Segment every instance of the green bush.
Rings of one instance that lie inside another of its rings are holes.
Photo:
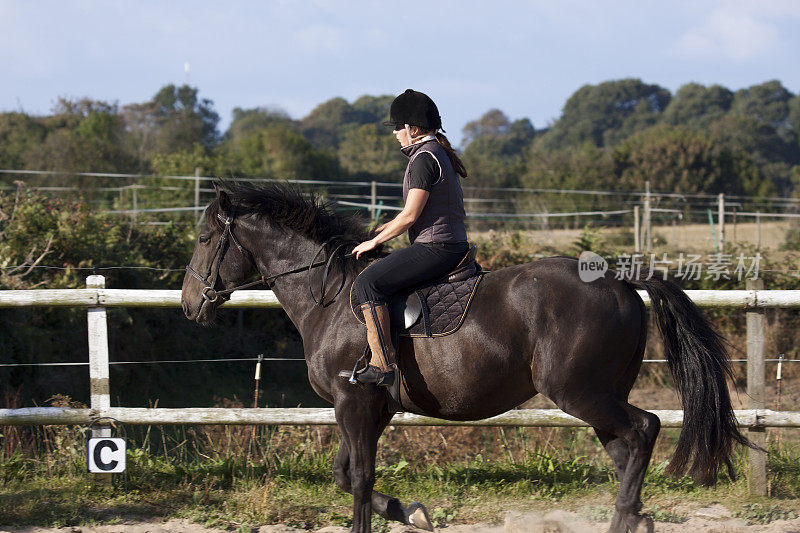
[[[107,278],[107,285],[129,288],[165,288],[176,285],[182,276],[182,268],[191,252],[191,244],[185,231],[174,225],[152,226],[134,224],[127,218],[97,212],[85,203],[46,197],[20,186],[14,195],[0,195],[0,271],[0,289],[49,288],[79,288],[85,286],[85,279],[93,267],[127,266],[136,268],[101,271]],[[142,266],[165,270],[144,270]]]

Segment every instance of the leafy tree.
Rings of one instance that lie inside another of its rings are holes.
[[[387,132],[386,128],[377,123],[372,123],[349,129],[344,133],[343,140],[337,153],[342,167],[357,179],[388,181],[398,181],[402,176],[408,161],[401,151],[399,145],[393,135]]]
[[[479,137],[486,135],[496,136],[508,133],[510,126],[510,120],[500,109],[491,109],[478,119],[467,123],[463,129],[463,146],[467,146],[472,141]]]
[[[147,187],[137,191],[137,195],[140,205],[164,207],[185,207],[193,205],[195,198],[195,182],[191,180],[176,181],[162,176],[189,176],[194,175],[196,170],[203,176],[213,176],[218,174],[217,170],[220,166],[220,156],[216,153],[210,153],[198,142],[191,151],[183,151],[164,154],[156,154],[152,161],[152,168],[158,176],[148,179],[144,183]],[[117,209],[130,209],[132,192],[117,200]],[[165,219],[180,220],[183,215],[179,213],[160,213],[158,219]],[[207,183],[203,186],[208,187]]]
[[[388,120],[390,107],[394,97],[390,95],[373,96],[367,95],[363,95],[353,102],[352,109],[358,113],[358,122],[362,124],[379,123]]]
[[[768,124],[786,141],[792,141],[796,139],[796,133],[792,132],[789,118],[790,110],[789,103],[793,96],[779,81],[774,80],[740,90],[735,93],[731,109],[731,113],[737,116],[753,118],[760,123]]]
[[[588,140],[580,146],[558,150],[550,150],[544,147],[542,142],[536,140],[524,150],[527,163],[520,185],[531,188],[556,189],[613,190],[618,186],[614,173],[615,168],[609,150],[598,148]],[[587,195],[566,195],[553,193],[519,195],[516,203],[518,210],[529,212],[578,211],[608,208],[609,199],[605,196]],[[577,217],[573,219],[554,219],[537,221],[544,229],[553,225],[571,224],[578,229],[584,222]]]
[[[277,128],[289,131],[298,132],[297,124],[283,111],[274,111],[261,108],[247,109],[236,108],[233,112],[233,121],[224,136],[220,151],[229,159],[224,164],[231,168],[237,168],[237,162],[229,158],[243,151],[244,145],[248,143],[252,144],[252,137],[263,130],[270,128]]]
[[[800,94],[792,98],[789,102],[789,125],[794,133],[796,141],[800,142]]]
[[[791,194],[791,167],[800,163],[800,146],[796,143],[790,143],[780,136],[772,125],[758,120],[752,116],[742,116],[731,113],[720,120],[713,123],[708,127],[707,132],[717,142],[722,143],[731,148],[745,152],[756,162],[764,179],[769,181],[775,185],[779,194]]]
[[[470,184],[479,187],[512,187],[519,186],[520,175],[524,173],[526,164],[523,148],[531,142],[535,135],[535,130],[528,119],[522,119],[512,122],[499,110],[491,110],[476,121],[468,123],[464,130],[465,139],[469,141],[464,151],[463,158],[471,180]]]
[[[160,89],[150,101],[140,104],[130,104],[122,109],[128,132],[128,139],[132,150],[140,160],[150,160],[153,155],[181,151],[191,151],[196,142],[208,149],[215,147],[219,139],[217,127],[219,116],[214,110],[212,100],[198,98],[198,89],[185,85],[178,87],[171,84]]]
[[[334,98],[319,105],[300,121],[302,134],[318,149],[336,150],[341,142],[340,133],[343,126],[350,124],[361,124],[362,114],[355,110],[344,98]]]
[[[655,189],[668,192],[695,192],[741,194],[760,196],[774,194],[776,188],[767,180],[762,179],[757,165],[745,152],[683,127],[660,125],[633,135],[614,149],[614,157],[621,186],[631,189],[643,189],[645,182],[649,180]]]
[[[712,122],[720,119],[730,110],[733,99],[733,93],[728,89],[719,85],[713,85],[709,87],[694,83],[688,83],[679,89],[664,111],[664,122],[675,125],[682,125],[700,128],[706,127]]]
[[[360,179],[397,179],[397,175],[404,167],[404,159],[397,149],[396,142],[381,123],[388,118],[389,110],[393,97],[385,95],[381,96],[364,95],[358,98],[352,105],[342,98],[334,98],[319,105],[300,121],[300,130],[316,149],[337,155],[340,167],[355,174]]]
[[[509,145],[502,137],[484,136],[472,141],[465,150],[462,159],[469,174],[469,185],[477,187],[512,187],[519,186],[519,177],[525,167],[525,161],[521,152],[508,150]]]
[[[393,99],[391,96],[376,96],[363,95],[351,105],[344,98],[333,98],[319,105],[300,121],[300,130],[316,148],[332,151],[337,151],[347,133],[363,125],[380,123],[388,118],[389,108]]]
[[[283,110],[263,108],[244,109],[236,107],[233,111],[233,119],[230,126],[224,136],[224,140],[234,140],[245,136],[253,132],[276,123],[289,124],[293,122],[287,113]]]
[[[133,159],[125,149],[123,139],[125,132],[124,123],[115,105],[87,99],[75,100],[60,99],[54,109],[54,115],[40,119],[47,133],[42,143],[29,152],[29,157],[38,162],[37,169],[71,172],[124,172],[132,170],[136,166]],[[80,185],[101,185],[106,183],[89,178],[70,182]]]
[[[633,133],[657,122],[669,103],[671,98],[669,91],[657,85],[648,85],[637,79],[625,79],[606,82],[596,85],[584,85],[567,100],[560,118],[545,135],[545,146],[551,149],[578,146],[588,139],[598,146],[612,146]]]
[[[244,175],[254,177],[333,180],[340,178],[342,174],[341,169],[335,156],[315,149],[305,137],[286,124],[275,123],[223,143],[219,170],[221,174]]]
[[[0,114],[0,167],[7,169],[38,169],[39,165],[32,156],[33,150],[43,142],[47,134],[47,129],[41,122],[24,113],[13,112]]]
[[[522,179],[522,184],[526,187],[560,189],[616,189],[618,185],[614,176],[614,165],[609,151],[597,147],[592,143],[588,141],[579,146],[557,151],[549,150],[540,142],[533,143],[526,151],[526,156],[528,163],[526,171]]]
[[[153,169],[157,175],[166,176],[193,176],[198,169],[201,175],[207,176],[216,173],[219,162],[218,158],[208,152],[203,146],[198,143],[191,150],[155,155],[152,161]]]
[[[520,147],[527,145],[530,140],[532,140],[537,133],[533,125],[528,118],[521,118],[523,119],[518,119],[511,123],[508,132],[509,135],[513,136],[520,141]]]

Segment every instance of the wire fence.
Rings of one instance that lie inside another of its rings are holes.
[[[239,358],[199,359],[173,360],[130,361],[110,361],[109,365],[151,364],[171,364],[194,363],[211,363],[234,362],[284,362],[288,361],[301,362],[305,362],[304,358],[280,358],[266,357],[262,354],[258,354],[260,356]],[[60,362],[38,363],[0,363],[0,367],[44,367],[67,366],[87,366],[91,363],[87,362]]]
[[[705,193],[683,193],[648,191],[585,190],[552,188],[475,186],[464,182],[465,203],[493,207],[490,211],[467,213],[472,218],[495,218],[501,220],[538,218],[547,220],[559,217],[571,218],[574,223],[583,223],[594,217],[602,217],[603,225],[622,224],[634,204],[641,204],[646,197],[652,201],[652,215],[661,217],[702,220],[708,208],[717,206],[718,195]],[[14,190],[17,186],[9,182],[16,178],[36,178],[39,183],[30,183],[31,187],[45,192],[80,195],[114,214],[133,215],[189,213],[202,210],[215,190],[205,186],[218,178],[213,176],[169,175],[47,171],[0,169],[0,190]],[[402,204],[401,183],[393,182],[280,179],[266,177],[228,178],[228,180],[261,183],[280,182],[314,190],[345,207],[367,209],[372,213],[396,210]],[[725,214],[731,216],[799,215],[800,198],[764,197],[726,195],[727,205],[735,209]],[[92,183],[100,180],[127,181],[127,185],[99,186]],[[48,183],[57,180],[64,182],[77,179],[85,181],[80,186]],[[182,201],[184,205],[151,205],[166,202],[173,204]],[[172,199],[163,193],[175,193]]]
[[[132,361],[109,361],[108,365],[165,364],[204,363],[241,362],[305,362],[304,358],[281,358],[265,357],[261,358],[257,357],[233,358],[206,359],[168,360]],[[0,367],[33,367],[88,366],[90,362],[49,362],[45,363],[0,363]],[[765,363],[789,363],[800,362],[800,359],[792,359],[771,357],[764,360]],[[667,359],[644,359],[642,363],[649,363],[662,364],[667,363]],[[728,360],[732,363],[747,363],[747,359],[737,358]]]

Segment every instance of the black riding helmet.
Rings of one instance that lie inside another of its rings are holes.
[[[387,126],[394,126],[407,124],[410,126],[417,126],[426,129],[442,129],[442,122],[436,105],[431,98],[421,92],[408,89],[405,92],[395,98],[390,107],[390,116],[389,120],[382,123]]]

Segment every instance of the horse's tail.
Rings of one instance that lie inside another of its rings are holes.
[[[683,425],[676,449],[666,473],[678,476],[688,472],[697,482],[712,486],[716,481],[719,467],[725,464],[732,479],[736,477],[730,458],[734,442],[753,448],[758,448],[739,432],[726,384],[726,377],[732,377],[725,341],[715,330],[681,288],[671,282],[653,278],[648,280],[628,280],[633,287],[647,290],[659,329],[663,338],[669,368],[681,397],[684,412]]]

